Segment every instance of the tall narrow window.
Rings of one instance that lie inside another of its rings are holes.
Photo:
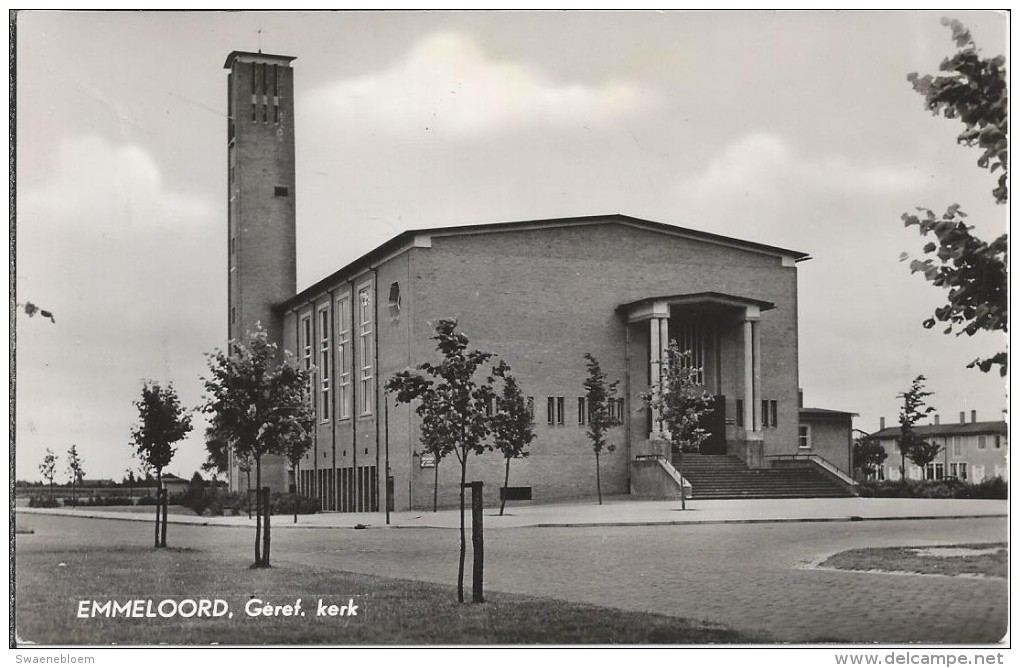
[[[336,360],[339,394],[338,403],[339,419],[346,419],[350,417],[351,406],[350,389],[350,299],[345,296],[337,300],[336,310],[337,343]]]
[[[979,450],[984,450],[987,448],[986,435],[982,434],[978,436],[978,446],[977,446]]]
[[[319,346],[320,412],[321,421],[328,421],[331,416],[331,379],[330,352],[331,327],[329,305],[320,308],[318,312],[319,318]]]
[[[961,456],[961,440],[959,436],[955,436],[952,440],[952,454],[955,456]]]
[[[312,343],[311,320],[311,316],[305,316],[301,318],[301,351],[304,369],[310,370],[312,363]]]
[[[811,447],[810,429],[810,425],[800,425],[798,428],[798,444],[799,448],[806,449]]]
[[[372,304],[370,286],[367,285],[359,289],[359,352],[361,375],[360,391],[361,401],[360,414],[365,415],[371,414],[373,405],[371,394],[373,387],[372,383],[373,379],[372,334]]]
[[[533,396],[528,396],[526,401],[527,409],[529,415],[533,422],[535,417],[535,402]]]
[[[704,375],[705,353],[704,335],[702,329],[696,321],[679,320],[675,338],[681,353],[690,353],[683,358],[683,367],[695,370],[694,379],[697,384],[704,384]]]
[[[744,427],[744,420],[743,399],[735,399],[735,416],[736,426],[740,427]]]
[[[560,425],[564,425],[565,401],[565,397],[556,397],[556,424]]]
[[[771,416],[771,427],[778,427],[778,400],[770,400],[769,405]]]
[[[555,424],[555,397],[550,396],[547,400],[547,422],[550,426]]]
[[[578,397],[577,402],[577,417],[578,425],[583,426],[587,424],[586,397]]]
[[[774,426],[771,422],[771,414],[769,410],[769,400],[761,400],[761,411],[762,409],[761,418],[763,427],[769,427]]]

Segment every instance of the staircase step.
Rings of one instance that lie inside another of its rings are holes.
[[[850,492],[820,472],[808,468],[748,469],[742,460],[732,455],[715,455],[685,454],[680,458],[673,458],[673,464],[692,485],[694,499],[814,498],[851,496]]]

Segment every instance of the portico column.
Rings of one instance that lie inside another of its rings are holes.
[[[753,363],[753,383],[754,431],[758,432],[762,430],[763,417],[761,374],[761,353],[760,330],[760,321],[752,321]]]
[[[761,413],[759,405],[760,397],[760,363],[759,320],[760,312],[758,306],[748,306],[745,310],[745,319],[743,325],[744,353],[744,392],[743,421],[745,429],[749,432],[758,432],[762,429],[760,423]]]
[[[754,402],[753,341],[753,332],[752,321],[746,319],[743,324],[744,378],[743,424],[747,431],[754,431]]]
[[[656,317],[652,317],[649,321],[649,328],[650,338],[649,342],[650,368],[650,380],[653,391],[658,389],[660,385],[661,371],[661,331],[660,318]],[[660,425],[660,409],[655,409],[652,416],[652,433],[661,430]]]

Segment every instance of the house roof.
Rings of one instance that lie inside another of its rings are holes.
[[[918,425],[914,427],[913,431],[920,436],[930,437],[935,436],[950,436],[988,434],[998,434],[1005,435],[1009,432],[1005,421],[985,421],[983,422],[971,422],[963,424]],[[900,436],[900,427],[894,426],[872,433],[870,437],[880,439],[892,439]]]
[[[450,236],[525,230],[551,226],[576,226],[613,223],[620,223],[708,242],[722,244],[773,255],[790,256],[797,262],[810,258],[807,253],[668,224],[638,218],[622,214],[599,214],[598,215],[453,226],[410,229],[400,233],[329,275],[297,293],[292,297],[276,305],[277,311],[286,311],[304,303],[308,297],[317,295],[345,276],[353,276],[355,272],[367,269],[375,262],[413,242],[416,237],[433,235]]]

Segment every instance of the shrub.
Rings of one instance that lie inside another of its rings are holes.
[[[29,500],[29,507],[48,508],[58,507],[60,504],[57,498],[42,496],[32,496]]]
[[[935,481],[925,481],[909,479],[905,481],[861,481],[858,491],[861,497],[893,498],[976,499],[1008,499],[1008,483],[1000,477],[994,477],[975,484],[967,483],[954,478]]]
[[[135,505],[142,506],[153,506],[157,504],[157,499],[153,496],[148,495],[138,498]]]

